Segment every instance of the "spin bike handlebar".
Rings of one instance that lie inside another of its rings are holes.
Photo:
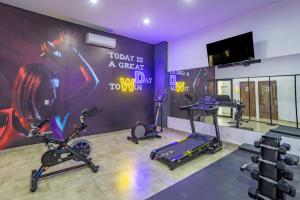
[[[97,115],[103,111],[103,108],[97,107],[93,107],[89,109],[85,109],[81,111],[80,118],[80,127],[78,128],[80,131],[85,130],[86,126],[87,126],[85,123],[85,119],[87,118],[91,118]]]
[[[86,129],[87,125],[85,123],[85,119],[89,117],[93,117],[97,115],[101,112],[102,112],[103,108],[97,107],[93,107],[91,108],[82,110],[80,116],[80,126],[76,128],[78,131],[82,131]],[[43,119],[31,125],[31,129],[28,135],[28,137],[37,136],[44,136],[47,134],[51,133],[53,132],[49,131],[42,133],[41,134],[40,129],[47,123],[51,121],[48,119]]]
[[[28,137],[37,136],[41,135],[40,134],[40,130],[43,126],[49,122],[51,121],[48,119],[44,119],[42,120],[35,122],[37,123],[31,124],[31,129],[28,135]],[[46,132],[42,135],[48,134],[46,133],[50,133],[50,130],[49,132]]]

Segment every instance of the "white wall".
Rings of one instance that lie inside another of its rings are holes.
[[[231,93],[231,82],[229,81],[220,81],[217,86],[219,87],[217,89],[218,95],[229,95],[230,97]],[[225,107],[219,107],[218,114],[219,115],[230,116],[231,114],[231,108]]]
[[[232,20],[180,38],[169,42],[169,64],[168,71],[192,68],[208,66],[207,58],[206,44],[247,32],[253,31],[255,51],[256,58],[268,58],[294,54],[300,53],[300,28],[299,24],[300,20],[300,0],[284,0],[282,1]]]
[[[294,92],[295,88],[294,83],[294,77],[290,77],[287,76],[283,77],[275,77],[271,78],[271,81],[276,81],[277,87],[277,91],[278,111],[278,119],[281,120],[291,121],[292,122],[296,122],[295,98],[295,94]]]
[[[290,55],[284,56],[265,59],[260,63],[254,64],[251,65],[246,67],[242,66],[237,66],[225,68],[217,68],[215,69],[215,73],[216,79],[237,78],[251,77],[264,76],[288,75],[295,74],[300,74],[300,54],[293,54],[295,55]],[[300,18],[299,20],[299,25],[300,23]],[[300,42],[299,44],[299,49],[300,47]],[[300,34],[299,37],[300,39]]]
[[[216,69],[216,79],[227,78],[236,78],[260,76],[286,75],[291,74],[300,74],[300,0],[282,0],[269,6],[240,17],[185,36],[168,42],[169,43],[168,62],[168,71],[172,71],[179,70],[202,67],[208,66],[206,44],[237,35],[251,31],[253,31],[255,53],[256,59],[263,59],[262,63],[252,65],[248,67],[239,66],[221,69]],[[261,133],[247,131],[225,127],[220,127],[222,140],[238,144],[245,143],[252,143],[260,137]],[[183,119],[168,117],[168,127],[180,130],[188,131],[190,129],[188,121]],[[214,134],[213,130],[209,124],[204,124],[196,123],[196,127],[209,134]],[[300,153],[300,146],[295,143],[295,153]],[[292,143],[295,141],[288,138],[286,140]],[[288,118],[290,117],[284,114],[279,114]],[[298,94],[300,97],[300,90]]]

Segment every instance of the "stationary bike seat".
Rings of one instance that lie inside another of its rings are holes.
[[[48,119],[45,119],[38,121],[33,124],[34,127],[41,128],[47,123],[51,120]]]

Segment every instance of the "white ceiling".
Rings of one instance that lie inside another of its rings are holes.
[[[88,0],[0,0],[0,2],[57,18],[89,26],[150,43],[156,44],[162,41],[168,41],[213,25],[243,15],[260,8],[282,0],[99,0],[98,4],[94,5]],[[152,23],[147,26],[143,25],[143,17],[149,17]]]

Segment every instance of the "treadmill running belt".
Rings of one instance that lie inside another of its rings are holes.
[[[174,145],[168,147],[161,150],[156,153],[158,155],[163,155],[163,157],[168,159],[170,160],[178,155],[184,154],[186,151],[190,151],[194,149],[195,148],[199,147],[211,142],[214,138],[213,136],[205,135],[199,135],[195,137],[189,137],[185,140]]]
[[[158,193],[149,198],[149,200],[159,200],[163,199],[182,200],[245,200],[250,199],[248,196],[248,188],[251,186],[256,186],[257,182],[251,179],[249,173],[240,171],[240,167],[244,164],[249,163],[251,154],[237,149],[236,151],[226,156],[218,161],[199,171],[181,181]],[[294,171],[294,179],[291,183],[296,187],[297,191],[296,198],[292,198],[287,196],[286,200],[299,199],[300,195],[300,166],[290,168]]]
[[[280,126],[278,127],[269,131],[274,132],[275,132],[279,133],[283,135],[288,135],[298,137],[300,137],[300,129],[299,129],[292,127],[284,126]]]

